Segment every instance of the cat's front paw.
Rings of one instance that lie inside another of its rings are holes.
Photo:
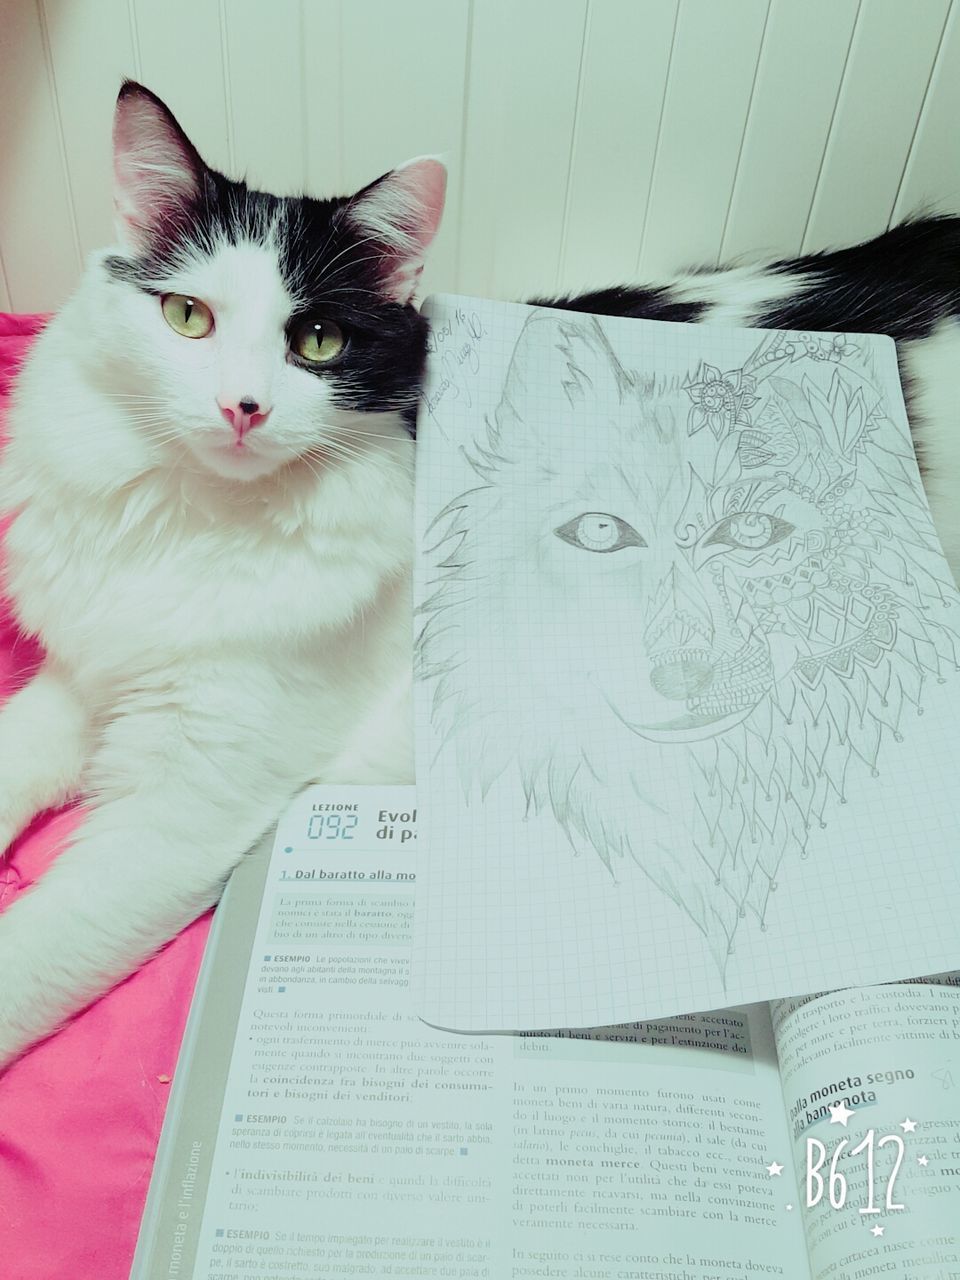
[[[0,989],[0,1078],[8,1066],[30,1047],[37,1037],[29,1033],[21,1021],[20,1003],[14,987],[18,975],[5,971],[3,985]],[[0,945],[0,961],[8,959]],[[3,917],[0,915],[0,932],[3,926]]]
[[[0,869],[4,864],[9,849],[19,832],[16,826],[6,815],[5,807],[2,800],[0,800]]]
[[[31,920],[21,920],[22,899],[0,915],[0,1074],[26,1050],[58,1028],[64,1019],[52,997],[62,976],[43,961],[43,929],[30,928]],[[56,922],[51,922],[51,931],[57,928]],[[0,878],[4,871],[0,865]]]

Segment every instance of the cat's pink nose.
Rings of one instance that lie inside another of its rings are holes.
[[[217,400],[222,416],[233,428],[240,442],[247,432],[263,423],[269,415],[271,408],[262,406],[251,397],[244,397],[237,400]]]

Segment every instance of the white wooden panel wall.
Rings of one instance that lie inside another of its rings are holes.
[[[165,97],[210,163],[278,191],[326,194],[354,189],[413,154],[442,153],[451,169],[449,206],[424,285],[508,297],[660,276],[687,265],[807,251],[869,236],[921,206],[960,210],[960,0],[403,0],[0,0],[0,308],[47,309],[61,302],[76,280],[85,253],[110,240],[109,139],[112,105],[121,76],[137,77]]]

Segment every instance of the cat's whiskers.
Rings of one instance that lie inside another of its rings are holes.
[[[329,273],[330,268],[347,255],[358,250],[366,243],[371,243],[376,239],[376,235],[370,235],[359,240],[349,243],[329,260],[325,265],[326,272]],[[318,284],[322,284],[327,275],[322,275]]]
[[[138,432],[149,445],[163,446],[178,441],[183,442],[183,434],[181,429],[164,424],[167,429],[160,429],[160,424],[154,425],[138,425]]]
[[[348,245],[324,265],[326,269],[318,282],[318,287],[322,287],[325,281],[329,278],[330,270],[335,264],[346,256],[359,250],[363,245],[382,241],[382,237],[373,234],[362,238]],[[360,260],[348,258],[347,262],[337,274],[341,274],[346,267],[353,267],[367,261],[382,261],[382,254],[374,254]]]
[[[331,457],[349,461],[356,461],[364,457],[360,452],[333,441],[329,441],[326,445],[319,450],[312,448],[306,451],[303,456],[321,461],[329,461]]]
[[[305,270],[308,272],[312,270],[317,261],[321,260],[340,228],[345,209],[341,209],[333,216],[326,236],[321,243],[316,246],[308,258]]]
[[[335,282],[341,279],[346,272],[371,261],[380,261],[380,255],[371,255],[367,257],[344,263],[331,277],[325,277],[323,283],[320,287],[324,292],[328,292],[328,281]],[[353,286],[344,286],[349,291]]]
[[[151,396],[128,394],[105,393],[104,398],[123,410],[130,411],[142,408],[159,410],[165,407],[169,407],[170,402],[168,397],[162,396]]]
[[[363,431],[353,427],[342,424],[337,424],[336,426],[330,425],[325,429],[352,437],[374,439],[374,440],[387,441],[397,439],[397,437],[387,433]]]
[[[323,481],[323,476],[320,470],[313,465],[308,455],[301,455],[301,459],[308,469],[318,481]]]
[[[149,394],[130,392],[121,392],[103,391],[102,394],[107,398],[114,400],[126,400],[147,401],[159,403],[167,403],[168,397],[157,394]]]
[[[134,406],[126,409],[126,415],[130,421],[141,421],[145,420],[174,422],[174,415],[168,411],[155,407],[148,406],[138,407]]]
[[[140,428],[164,427],[178,433],[182,428],[182,424],[173,420],[171,415],[153,415],[129,416],[128,421]]]
[[[319,461],[329,461],[331,457],[352,462],[359,461],[376,469],[382,469],[382,459],[364,450],[333,438],[328,438],[322,444],[314,445],[304,451],[303,458],[313,458]]]
[[[339,293],[348,293],[363,294],[383,300],[383,296],[380,291],[353,286],[342,286],[334,289],[324,289],[324,295],[329,296]]]
[[[369,310],[365,310],[350,304],[334,303],[343,319],[349,323],[357,318],[369,320],[375,326],[382,323],[382,314]],[[352,292],[351,288],[347,287],[342,292]],[[325,291],[325,296],[337,291]]]
[[[147,441],[151,446],[162,447],[176,442],[180,438],[175,435],[172,434],[164,436],[147,437]]]
[[[152,423],[137,423],[138,433],[143,437],[152,440],[161,439],[170,439],[179,438],[182,434],[179,429],[164,421]]]

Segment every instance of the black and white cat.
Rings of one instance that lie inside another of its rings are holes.
[[[217,898],[233,866],[305,781],[406,781],[412,778],[410,728],[413,425],[427,335],[410,298],[442,211],[445,173],[434,159],[413,160],[349,198],[321,201],[255,193],[207,168],[164,105],[140,85],[126,84],[118,100],[114,135],[118,247],[91,258],[78,290],[35,345],[18,384],[8,446],[0,461],[0,510],[11,514],[6,589],[24,630],[41,638],[48,657],[39,674],[0,711],[0,851],[39,810],[81,794],[90,811],[71,848],[0,920],[0,1067],[131,971]],[[960,564],[960,527],[950,495],[960,473],[960,220],[918,222],[860,248],[786,263],[691,274],[658,289],[615,289],[551,303],[586,311],[716,323],[885,331],[900,340],[935,515],[955,568]]]
[[[91,257],[76,293],[38,339],[19,378],[0,470],[0,510],[15,514],[6,539],[6,590],[22,628],[42,639],[48,658],[38,675],[0,710],[0,851],[36,812],[82,793],[91,811],[68,853],[0,918],[0,1067],[129,972],[216,899],[234,864],[306,781],[408,781],[412,776],[409,698],[414,416],[427,327],[409,301],[442,212],[446,172],[435,159],[419,159],[380,178],[350,200],[283,199],[249,190],[206,167],[166,107],[147,90],[127,83],[118,100],[113,134],[118,247]]]

